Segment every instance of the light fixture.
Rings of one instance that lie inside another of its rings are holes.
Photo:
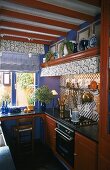
[[[56,90],[53,90],[51,91],[54,97],[53,97],[53,112],[54,110],[54,98],[55,96],[59,95],[58,94]]]
[[[32,56],[32,53],[29,53],[29,58],[33,57]]]
[[[51,91],[54,97],[55,96],[59,94],[55,91],[57,90],[53,90]]]

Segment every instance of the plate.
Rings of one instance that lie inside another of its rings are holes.
[[[92,47],[96,47],[97,43],[97,40],[96,35],[94,35],[90,38],[89,42],[89,46]]]
[[[92,81],[90,84],[90,89],[95,90],[97,89],[97,82],[96,81]]]

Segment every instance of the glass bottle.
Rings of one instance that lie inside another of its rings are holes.
[[[1,108],[2,114],[5,114],[5,101],[2,102],[2,107]]]
[[[7,102],[6,100],[5,109],[5,113],[7,114],[9,110],[8,105],[7,107]]]

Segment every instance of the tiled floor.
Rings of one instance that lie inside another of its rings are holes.
[[[16,169],[17,170],[65,170],[67,169],[62,166],[62,165],[55,157],[52,153],[47,146],[40,144],[42,143],[37,143],[36,145],[34,154],[30,153],[25,154],[21,153],[21,154],[17,156],[16,152],[16,148],[12,153],[13,153],[13,158],[15,163]]]

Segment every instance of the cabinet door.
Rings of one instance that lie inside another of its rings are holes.
[[[75,168],[73,169],[78,170],[97,170],[98,160],[97,147],[97,143],[77,133],[75,135],[75,154],[74,152],[75,160]]]
[[[56,121],[50,117],[48,116],[46,116],[46,141],[49,146],[52,150],[54,153],[56,150],[56,134],[55,130],[56,126]]]
[[[100,110],[99,129],[99,166],[99,170],[110,170],[110,70],[109,72],[110,68],[110,0],[102,0],[101,3],[101,42],[101,51],[100,70],[100,83],[101,81],[100,87],[101,91],[100,92],[100,99],[101,97],[100,104]]]

